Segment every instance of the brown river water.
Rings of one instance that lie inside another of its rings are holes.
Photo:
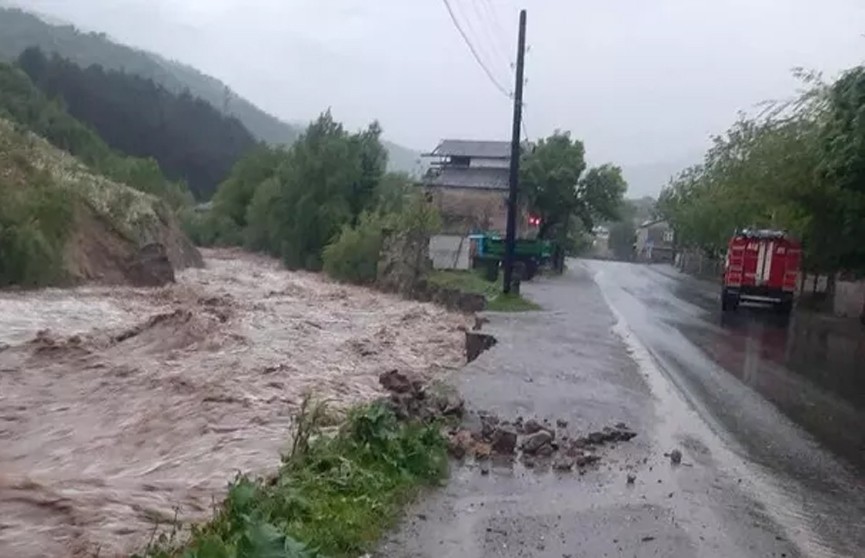
[[[156,525],[174,519],[197,521],[208,518],[232,477],[239,471],[262,474],[275,470],[289,440],[292,415],[306,390],[331,400],[338,409],[379,396],[377,375],[392,367],[430,377],[458,369],[464,362],[462,329],[467,319],[430,305],[406,301],[370,290],[331,283],[319,275],[285,271],[274,260],[233,251],[207,251],[205,269],[182,271],[175,286],[152,290],[120,287],[95,287],[0,293],[0,557],[120,556],[142,548]]]

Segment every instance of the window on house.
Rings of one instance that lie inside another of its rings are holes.
[[[451,166],[458,167],[469,167],[471,158],[466,156],[450,156],[450,162]]]
[[[674,239],[674,235],[673,231],[665,231],[663,235],[663,241],[667,243],[672,243]]]

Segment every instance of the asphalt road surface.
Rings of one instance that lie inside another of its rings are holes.
[[[802,316],[786,322],[767,312],[746,308],[728,319],[721,319],[716,286],[677,274],[672,268],[591,261],[573,263],[562,278],[537,280],[523,290],[546,309],[542,312],[492,316],[487,329],[500,342],[459,374],[456,383],[472,408],[490,411],[509,421],[519,416],[567,420],[573,435],[623,421],[640,433],[637,438],[605,452],[600,466],[581,475],[524,467],[517,461],[495,462],[488,476],[473,462],[455,465],[449,485],[424,497],[376,554],[389,557],[599,557],[603,556],[728,557],[865,557],[865,392],[863,332],[817,317]],[[664,453],[681,448],[684,466],[674,467]],[[633,485],[626,482],[627,473],[637,476]]]

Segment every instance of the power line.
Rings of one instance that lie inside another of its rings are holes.
[[[491,32],[495,39],[494,42],[498,43],[500,47],[505,54],[505,58],[508,62],[509,68],[513,68],[515,64],[511,51],[511,45],[506,37],[510,37],[503,27],[497,13],[493,0],[480,0],[480,4],[484,7],[485,12],[487,13],[492,24]]]
[[[507,97],[512,98],[511,93],[497,81],[493,74],[481,58],[477,50],[460,24],[453,10],[449,0],[443,0],[445,6],[454,25],[462,37],[475,60],[481,67],[488,78],[499,91]]]
[[[471,5],[484,34],[490,41],[490,51],[495,63],[503,62],[509,76],[513,68],[512,57],[508,53],[509,49],[502,39],[502,37],[495,29],[496,26],[492,24],[494,16],[487,7],[487,5],[479,0],[471,0]]]

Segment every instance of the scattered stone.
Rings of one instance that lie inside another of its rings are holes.
[[[415,384],[408,376],[394,369],[383,373],[379,377],[379,382],[385,390],[395,393],[413,393],[416,391]]]
[[[483,442],[478,442],[473,444],[472,449],[471,447],[474,457],[478,460],[485,460],[490,458],[492,452],[492,448],[490,444]]]
[[[449,454],[457,459],[461,459],[465,457],[468,451],[472,446],[473,442],[470,431],[465,430],[460,430],[448,436],[447,442]]]
[[[628,429],[627,425],[623,422],[618,422],[615,426],[617,429],[626,430]]]
[[[677,465],[681,464],[682,458],[682,453],[679,449],[674,449],[669,455],[672,464]]]
[[[486,440],[491,440],[499,424],[499,418],[494,415],[486,413],[480,414],[481,426],[481,437]]]
[[[541,446],[536,450],[536,454],[543,457],[548,457],[552,455],[555,451],[553,445],[548,443]]]
[[[567,428],[568,424],[568,421],[563,419],[557,419],[556,424],[558,428]]]
[[[512,455],[515,451],[517,440],[517,435],[516,431],[508,427],[496,428],[492,436],[492,448],[496,453],[504,455]]]
[[[486,476],[489,475],[490,471],[490,466],[488,462],[484,461],[480,463],[480,472],[482,476]]]
[[[571,471],[574,465],[574,461],[566,456],[560,456],[554,460],[553,465],[553,469],[560,471]]]
[[[576,458],[575,462],[577,466],[582,468],[597,462],[600,461],[600,457],[594,454],[585,453],[581,455]]]
[[[527,435],[533,434],[543,429],[540,423],[535,419],[530,419],[525,422],[523,429],[523,433]]]
[[[630,474],[627,474],[627,485],[631,485],[635,484],[636,479],[636,475],[632,473],[628,473]]]
[[[542,447],[546,445],[549,445],[553,438],[549,432],[545,430],[538,430],[523,439],[521,448],[525,453],[534,454]]]
[[[597,445],[603,444],[606,439],[605,433],[596,431],[589,434],[587,438],[589,443]]]
[[[465,407],[464,399],[455,393],[451,392],[446,393],[441,393],[436,395],[436,406],[443,416],[449,417],[450,416],[461,417],[464,415]],[[419,394],[423,394],[422,390]]]
[[[643,542],[647,542],[655,540],[655,537],[653,536],[645,536],[640,540]]]

